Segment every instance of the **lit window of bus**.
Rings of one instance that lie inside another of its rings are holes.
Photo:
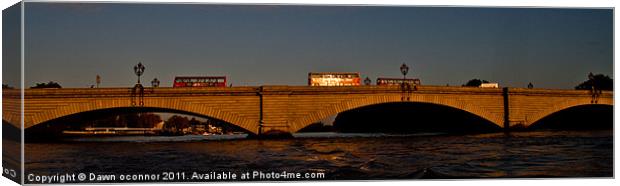
[[[203,76],[185,77],[179,76],[175,78],[173,86],[174,87],[226,87],[226,83],[227,81],[225,76]]]
[[[377,78],[376,83],[381,86],[389,86],[400,85],[404,82],[403,81],[408,84],[415,85],[421,85],[421,81],[418,79],[411,79],[393,78]]]

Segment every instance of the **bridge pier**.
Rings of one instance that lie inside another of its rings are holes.
[[[258,131],[256,135],[252,134],[248,136],[248,138],[257,139],[286,139],[293,138],[293,135],[291,133],[284,130],[279,130],[276,128],[280,128],[283,126],[273,125],[265,125],[264,106],[264,93],[264,86],[262,86],[257,89],[257,94],[259,97],[259,112]],[[288,125],[287,125],[283,127],[288,127]]]
[[[504,121],[503,124],[503,128],[505,132],[509,132],[510,128],[510,119],[509,115],[510,111],[509,100],[509,88],[507,87],[503,87],[502,91],[503,99]]]
[[[263,88],[262,86],[258,88],[257,94],[259,97],[259,117],[258,130],[258,134],[259,136],[262,135],[263,131],[264,122],[263,115],[264,117],[263,104]]]

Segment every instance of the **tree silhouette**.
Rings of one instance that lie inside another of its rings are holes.
[[[190,122],[188,122],[190,126],[195,126],[200,124],[200,121],[196,120],[197,119],[193,117],[188,121]]]
[[[189,121],[190,121],[187,117],[177,116],[179,115],[174,115],[168,119],[165,123],[165,128],[173,130],[177,130],[177,131],[184,128],[190,127]]]
[[[152,113],[141,113],[139,116],[137,126],[135,127],[142,128],[152,128],[158,123],[162,121],[162,120],[160,116]]]
[[[476,79],[472,79],[470,80],[465,84],[461,86],[470,87],[478,87],[483,83],[489,83],[489,81],[485,80]]]
[[[593,75],[591,72],[588,76],[588,80],[582,83],[575,87],[576,90],[593,90],[595,89],[598,90],[609,90],[609,91],[613,90],[613,79],[606,75],[600,74]],[[593,85],[594,87],[594,89],[593,89]]]
[[[47,83],[36,83],[36,85],[30,88],[63,88],[60,86],[61,85],[55,82],[51,81]]]

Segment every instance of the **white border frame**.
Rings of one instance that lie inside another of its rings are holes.
[[[615,13],[615,8],[618,2],[611,0],[209,0],[117,0],[113,1],[91,0],[60,0],[63,2],[106,2],[129,3],[186,3],[209,4],[290,4],[323,5],[378,5],[397,6],[401,5],[409,6],[413,5],[418,6],[443,6],[466,7],[557,7],[576,8],[580,7],[597,8],[614,8],[614,72],[617,72],[618,66],[615,65],[615,54],[619,51],[615,44],[618,39],[615,37],[617,32],[617,13]],[[426,181],[404,180],[374,181],[341,181],[299,182],[278,182],[287,185],[307,185],[319,183],[323,185],[372,185],[385,184],[408,185],[412,184],[421,185],[443,185],[450,184],[484,186],[489,185],[495,186],[502,185],[517,185],[521,186],[533,184],[558,185],[566,186],[591,184],[600,185],[615,185],[617,182],[615,178],[616,169],[619,165],[616,150],[618,146],[618,140],[615,136],[618,132],[618,128],[614,120],[614,179],[591,179],[587,178],[583,179],[578,178],[556,179],[473,179],[454,181]],[[1,0],[0,5],[3,10],[19,2],[19,0]],[[233,185],[244,185],[248,184],[259,185],[272,184],[272,182],[254,182],[250,183],[225,183]],[[14,182],[4,177],[0,178],[0,184],[15,184]],[[23,81],[23,74],[24,46],[22,43],[22,60],[21,73]],[[25,2],[48,2],[44,0],[25,0]],[[22,33],[24,29],[23,25],[24,5],[22,8]],[[614,118],[620,113],[614,106]],[[616,80],[613,87],[619,87],[620,83]],[[188,185],[186,184],[171,184],[163,183],[163,185]],[[22,145],[22,171],[24,158]],[[153,185],[151,184],[131,184],[134,185]],[[614,95],[614,100],[618,99],[618,95]],[[23,32],[21,41],[24,41]],[[0,75],[2,70],[0,64]],[[0,49],[0,55],[3,53]],[[0,23],[0,31],[2,27]]]

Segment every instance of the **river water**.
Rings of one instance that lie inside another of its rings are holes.
[[[313,173],[323,173],[324,177],[317,179],[341,180],[412,179],[423,178],[440,179],[463,178],[499,178],[580,177],[613,177],[613,130],[589,130],[587,131],[537,131],[523,132],[458,135],[435,134],[431,133],[403,135],[373,134],[314,133],[296,134],[294,139],[276,140],[244,139],[245,135],[229,136],[190,136],[168,137],[161,136],[143,137],[121,137],[73,138],[66,141],[49,143],[27,143],[25,148],[26,156],[26,175],[48,175],[70,173],[126,174],[160,173],[165,171],[182,172],[189,178],[193,172],[204,173],[223,171],[241,174],[247,171]],[[296,178],[288,180],[315,180],[315,178]],[[185,181],[198,182],[210,180],[176,180],[171,181]]]

